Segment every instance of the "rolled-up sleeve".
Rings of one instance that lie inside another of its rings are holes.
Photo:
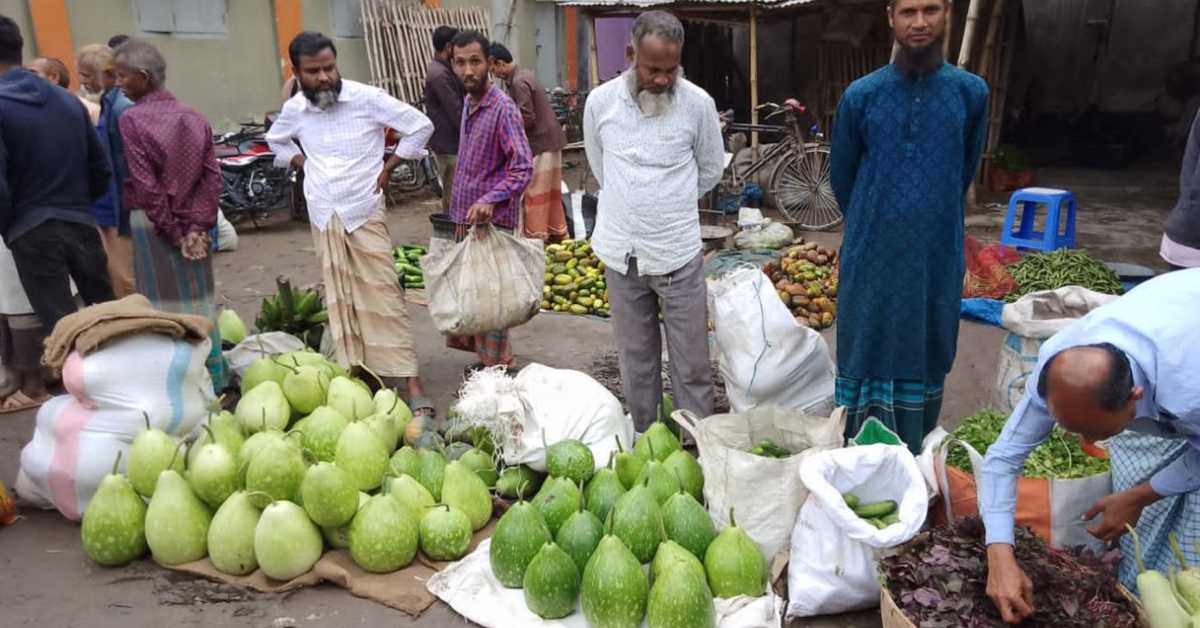
[[[265,138],[275,157],[274,164],[279,167],[286,168],[290,165],[293,158],[301,152],[299,147],[295,142],[299,132],[300,108],[294,105],[295,100],[288,100],[283,106],[279,116],[272,122],[270,130],[266,133]]]
[[[712,99],[708,97],[707,102],[710,106],[702,112],[699,130],[695,144],[694,151],[698,169],[698,192],[701,197],[714,188],[720,181],[723,174],[725,152],[720,127],[719,115]]]
[[[980,512],[986,528],[986,544],[1012,544],[1016,503],[1016,484],[1028,455],[1049,436],[1054,426],[1054,422],[1044,402],[1036,393],[1036,377],[1032,376],[1028,380],[1026,394],[1013,411],[997,441],[988,448],[981,471],[979,492]]]
[[[422,159],[426,154],[425,148],[434,131],[434,127],[430,119],[417,109],[393,97],[382,90],[374,89],[372,100],[372,111],[379,123],[398,132],[400,137],[394,153],[401,158],[412,160]]]

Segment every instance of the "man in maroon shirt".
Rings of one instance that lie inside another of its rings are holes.
[[[451,26],[440,26],[433,32],[432,41],[435,54],[427,67],[424,85],[424,113],[434,124],[434,133],[427,146],[436,156],[443,189],[442,200],[442,211],[448,213],[452,196],[453,180],[455,175],[462,113],[465,92],[462,84],[457,78],[451,65],[453,47],[451,43],[459,31]]]
[[[160,52],[148,42],[131,38],[113,53],[117,84],[134,103],[120,118],[119,127],[124,142],[128,173],[124,183],[124,202],[130,209],[130,226],[134,247],[135,278],[137,291],[147,297],[156,308],[167,312],[197,314],[215,319],[214,284],[210,231],[216,223],[221,180],[212,139],[212,129],[202,114],[178,101],[165,87],[167,65]],[[214,324],[208,367],[217,391],[223,388],[225,376],[219,333]]]
[[[524,231],[526,236],[553,242],[566,238],[567,228],[562,196],[562,150],[566,144],[566,137],[544,89],[532,71],[520,67],[516,64],[510,51],[501,44],[492,42],[489,52],[492,73],[506,83],[509,95],[519,108],[533,157],[533,176],[521,202],[524,215]]]

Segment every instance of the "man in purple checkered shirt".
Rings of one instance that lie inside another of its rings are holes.
[[[470,224],[491,224],[512,231],[518,226],[521,198],[532,177],[533,160],[519,107],[492,83],[489,76],[488,40],[478,32],[464,31],[454,37],[452,63],[455,73],[464,86],[467,96],[462,115],[457,168],[453,182],[450,218],[457,226],[457,238],[463,238]],[[448,347],[476,352],[480,362],[472,368],[502,365],[511,367],[515,362],[506,330],[496,330],[471,337],[448,337]]]

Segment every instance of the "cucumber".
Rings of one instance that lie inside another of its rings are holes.
[[[887,527],[887,524],[881,520],[877,518],[870,518],[872,519],[867,519],[868,523],[872,524],[876,528],[881,530]]]
[[[896,509],[897,505],[894,500],[886,500],[882,501],[858,505],[852,509],[858,516],[869,519],[883,517],[893,513]]]
[[[860,503],[860,499],[855,495],[851,493],[847,493],[843,495],[843,498],[848,507],[852,509],[857,507]]]
[[[900,522],[898,515],[894,512],[880,519],[884,524],[889,525],[895,524]]]

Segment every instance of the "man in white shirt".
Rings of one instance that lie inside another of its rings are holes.
[[[305,174],[304,188],[314,240],[320,256],[331,332],[339,363],[347,367],[363,364],[394,386],[405,378],[413,413],[432,416],[435,412],[422,388],[404,295],[393,271],[392,242],[385,219],[383,188],[402,159],[421,159],[434,126],[421,112],[377,88],[341,78],[337,66],[336,49],[332,41],[320,33],[302,32],[289,44],[289,55],[301,89],[284,105],[266,138],[280,166],[291,165]],[[389,127],[402,135],[393,156],[383,163],[385,133]],[[305,149],[302,153],[293,140],[298,140]]]
[[[636,427],[642,431],[655,419],[662,394],[660,308],[662,312],[670,361],[670,373],[676,406],[707,417],[713,411],[713,391],[707,339],[707,301],[697,200],[719,183],[725,161],[715,102],[702,89],[682,77],[680,62],[685,33],[679,20],[667,12],[651,11],[637,17],[628,53],[634,64],[619,77],[597,88],[588,97],[584,117],[585,146],[589,164],[601,188],[592,247],[604,264],[624,390]]]

